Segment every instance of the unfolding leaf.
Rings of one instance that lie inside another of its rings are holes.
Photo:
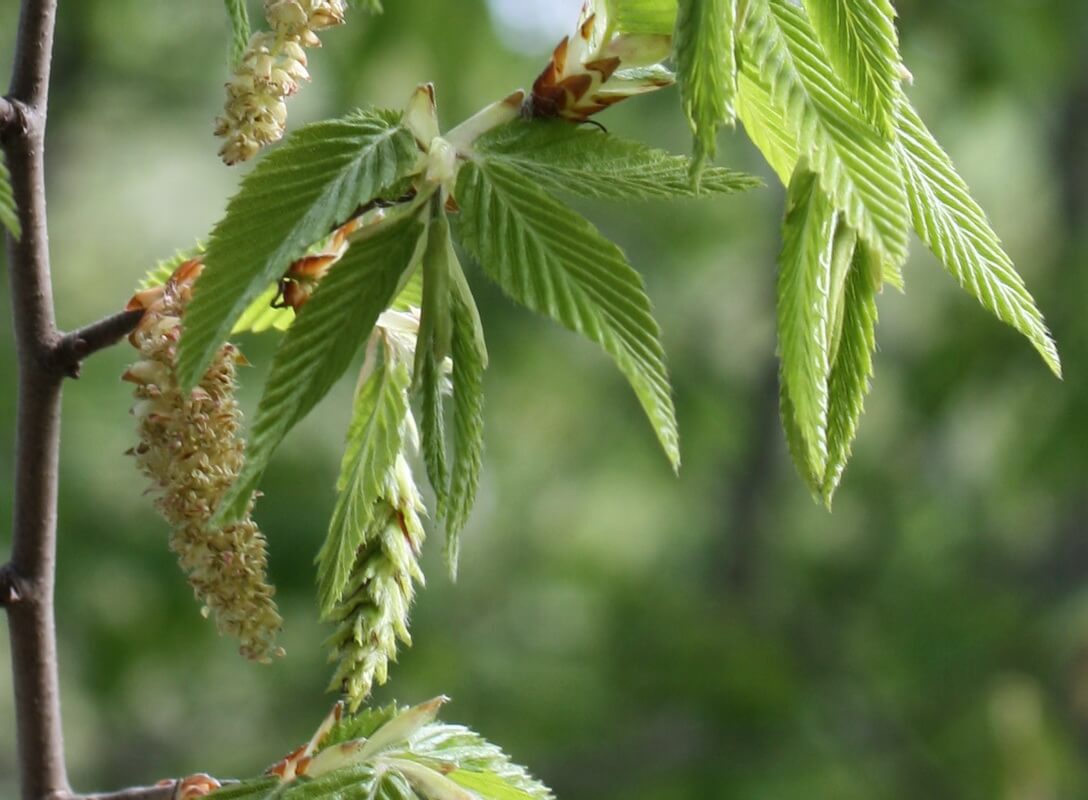
[[[803,10],[786,0],[751,0],[742,41],[742,68],[754,82],[766,85],[779,112],[789,123],[800,154],[808,158],[810,169],[818,174],[824,191],[859,235],[889,260],[900,264],[906,255],[908,209],[903,180],[894,146],[874,129],[832,71]]]
[[[737,113],[743,124],[745,131],[778,176],[784,186],[788,186],[799,157],[797,140],[782,110],[774,101],[761,76],[750,70],[740,74],[738,80]]]
[[[588,197],[618,200],[667,199],[696,196],[690,181],[691,162],[689,158],[674,155],[594,129],[575,126],[563,121],[533,120],[517,120],[493,130],[476,141],[473,146],[476,155],[483,160],[507,164],[546,189]],[[700,189],[702,193],[732,193],[757,187],[761,183],[752,176],[718,167],[706,167],[702,174]]]
[[[456,193],[462,208],[460,232],[464,244],[510,297],[534,311],[545,314],[602,346],[611,355],[632,386],[674,468],[679,466],[679,451],[674,409],[657,325],[641,279],[617,247],[606,239],[584,218],[557,202],[537,185],[506,164],[485,161],[463,165]]]
[[[985,215],[951,161],[908,101],[903,97],[898,107],[899,132],[897,146],[909,193],[911,214],[916,232],[965,290],[976,297],[986,309],[1024,335],[1033,345],[1053,372],[1061,377],[1060,357],[1042,315]]]
[[[697,184],[703,164],[716,156],[718,130],[725,125],[732,125],[736,117],[737,69],[735,39],[737,0],[680,0],[674,41],[677,63],[677,75],[680,85],[683,106],[695,138],[695,162],[693,173]]]
[[[413,217],[401,217],[353,244],[322,281],[279,345],[249,437],[246,466],[216,515],[223,521],[237,517],[245,508],[271,456],[283,437],[318,403],[347,368],[358,348],[370,333],[380,313],[390,305],[413,258],[423,226]]]
[[[282,276],[289,265],[329,231],[415,166],[418,153],[412,135],[398,125],[398,116],[389,112],[370,111],[354,113],[342,119],[312,124],[293,134],[283,145],[265,157],[243,181],[239,193],[229,202],[226,214],[213,230],[207,244],[204,272],[194,288],[194,297],[186,312],[178,359],[179,379],[184,387],[193,386],[213,354],[251,302]]]
[[[322,613],[328,615],[340,600],[356,559],[356,553],[374,519],[376,500],[402,446],[408,403],[407,392],[411,381],[408,366],[387,358],[382,365],[373,371],[357,393],[337,485],[338,498],[331,520],[326,540],[317,557]]]
[[[837,74],[844,78],[852,96],[858,101],[867,118],[877,129],[889,134],[893,131],[894,107],[899,91],[898,71],[900,60],[895,23],[895,10],[889,0],[803,0],[816,34]]]
[[[792,415],[802,442],[800,472],[805,476],[823,476],[827,463],[827,431],[829,359],[830,297],[833,235],[836,223],[836,212],[820,188],[815,174],[807,170],[803,161],[790,184],[777,283],[778,346],[781,363],[781,377],[792,407]]]

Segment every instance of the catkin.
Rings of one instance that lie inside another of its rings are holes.
[[[205,614],[213,614],[219,632],[239,638],[241,653],[250,660],[265,662],[283,652],[274,642],[283,623],[273,599],[274,589],[266,580],[267,556],[265,539],[248,513],[238,522],[218,528],[210,523],[217,506],[238,475],[244,462],[244,444],[239,434],[241,414],[234,396],[236,367],[242,356],[232,344],[223,344],[198,386],[187,396],[178,385],[174,365],[181,318],[202,265],[196,260],[183,263],[164,286],[138,293],[129,306],[146,311],[137,330],[129,338],[141,357],[122,377],[136,385],[133,412],[138,421],[139,443],[132,451],[142,472],[152,481],[156,508],[174,529],[169,542]]]
[[[254,32],[234,73],[226,85],[227,98],[222,115],[217,118],[215,134],[225,140],[219,155],[229,165],[250,159],[265,145],[279,140],[284,135],[287,119],[286,98],[298,92],[301,81],[309,80],[305,48],[321,46],[315,32],[344,23],[345,5],[343,0],[265,0],[265,13],[271,30]]]

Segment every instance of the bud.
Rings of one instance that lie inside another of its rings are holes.
[[[555,49],[550,62],[534,83],[528,109],[530,116],[540,118],[559,117],[580,123],[622,99],[669,86],[674,82],[674,75],[659,63],[670,55],[672,37],[660,34],[616,33],[609,22],[606,0],[587,0],[583,7],[576,33],[563,39]]]

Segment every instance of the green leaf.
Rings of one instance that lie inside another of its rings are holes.
[[[265,157],[243,181],[240,192],[230,201],[224,218],[214,227],[207,245],[204,273],[194,287],[194,297],[186,313],[178,357],[179,381],[189,389],[203,373],[210,358],[252,301],[281,277],[291,263],[304,254],[311,245],[349,217],[361,203],[365,203],[414,167],[418,154],[412,135],[398,125],[398,116],[389,112],[357,112],[342,119],[312,124],[293,134],[286,143]]]
[[[737,113],[743,124],[747,134],[775,172],[784,186],[788,186],[795,167],[800,157],[796,138],[781,108],[776,105],[761,76],[751,71],[740,73],[738,80]]]
[[[240,64],[246,51],[251,34],[250,24],[247,11],[246,0],[225,0],[225,4],[232,29],[231,56],[231,64],[235,66]]]
[[[17,240],[21,237],[21,227],[18,215],[17,207],[12,190],[10,173],[7,167],[5,153],[0,149],[0,225],[7,229],[11,236]]]
[[[859,244],[855,250],[846,279],[842,301],[843,311],[839,341],[828,384],[829,398],[827,432],[828,459],[820,490],[824,503],[829,507],[849,457],[873,373],[873,354],[876,346],[875,329],[878,317],[871,271],[882,269],[878,258],[865,244]]]
[[[733,125],[736,116],[735,101],[737,90],[737,64],[734,39],[737,13],[736,0],[680,0],[674,42],[683,107],[695,136],[695,158],[693,176],[697,185],[704,163],[716,156],[718,130],[725,125]]]
[[[607,8],[611,26],[618,32],[631,34],[670,35],[673,31],[677,14],[677,0],[607,0]]]
[[[459,265],[454,260],[453,293],[451,300],[453,328],[452,348],[453,366],[453,422],[454,457],[446,519],[446,564],[452,579],[456,578],[459,553],[459,535],[466,523],[475,501],[482,465],[484,423],[483,414],[483,374],[488,360],[478,310]]]
[[[446,514],[449,491],[449,471],[445,429],[444,408],[442,393],[442,364],[436,360],[433,351],[421,342],[416,347],[423,347],[422,358],[416,358],[421,370],[418,378],[420,401],[420,431],[423,457],[428,477],[436,497],[436,517],[443,518]]]
[[[411,739],[412,752],[425,759],[440,763],[453,764],[457,769],[449,774],[453,780],[471,789],[471,781],[482,787],[500,782],[513,791],[538,800],[551,800],[552,794],[548,788],[534,778],[522,767],[512,762],[500,748],[467,728],[453,724],[435,723],[423,729]],[[484,797],[499,800],[506,795],[498,794],[483,794]]]
[[[476,155],[486,161],[497,161],[511,166],[546,189],[587,197],[619,200],[688,198],[695,196],[690,179],[691,162],[688,158],[671,154],[597,130],[576,126],[564,121],[538,120],[515,120],[484,135],[473,144]],[[761,182],[752,176],[718,167],[707,167],[702,174],[700,192],[726,194],[757,187]]]
[[[272,285],[259,295],[247,308],[236,322],[231,331],[231,335],[250,332],[255,333],[261,333],[270,330],[285,331],[290,327],[297,313],[290,307],[279,307],[272,305],[279,295],[279,285]]]
[[[616,245],[608,241],[585,219],[556,201],[536,184],[507,165],[495,162],[467,163],[462,167],[456,193],[462,208],[460,232],[464,244],[510,297],[531,309],[549,316],[600,345],[611,355],[630,382],[674,468],[679,466],[678,436],[669,382],[657,326],[641,279]]]
[[[899,264],[906,256],[908,205],[895,150],[865,119],[857,104],[842,88],[840,79],[833,73],[803,11],[786,0],[753,0],[749,7],[748,22],[742,37],[742,68],[753,81],[765,83],[782,116],[789,122],[801,155],[807,156],[811,169],[819,175],[822,188],[857,233],[889,260]]]
[[[338,495],[326,540],[317,557],[322,615],[329,615],[340,600],[356,559],[356,554],[375,518],[375,503],[402,447],[405,421],[408,411],[407,393],[411,379],[408,366],[387,358],[381,366],[373,371],[356,396],[347,442],[336,487]]]
[[[816,35],[836,72],[846,80],[851,96],[858,101],[868,120],[880,131],[889,134],[893,131],[894,107],[899,91],[898,71],[900,60],[897,35],[894,22],[896,14],[890,0],[803,0]]]
[[[371,332],[380,313],[390,305],[398,290],[403,273],[410,268],[423,226],[413,217],[402,217],[374,229],[370,236],[354,242],[339,262],[325,276],[284,337],[276,353],[250,434],[245,469],[224,499],[215,517],[223,523],[242,514],[271,456],[283,437],[318,403],[348,367],[361,344]]]
[[[898,106],[899,133],[897,146],[909,193],[911,214],[916,232],[964,289],[977,298],[986,309],[1027,337],[1053,372],[1061,378],[1060,357],[1041,313],[978,203],[946,154],[905,97]]]
[[[800,471],[806,476],[823,476],[827,463],[827,434],[830,312],[829,289],[831,279],[832,245],[836,222],[836,212],[820,188],[815,174],[807,170],[803,161],[799,166],[789,188],[777,285],[778,346],[781,363],[781,376],[802,443]]]

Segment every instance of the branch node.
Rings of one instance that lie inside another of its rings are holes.
[[[11,608],[24,599],[26,594],[22,579],[18,574],[13,564],[9,563],[0,568],[0,607]]]
[[[78,378],[82,362],[91,355],[116,343],[134,330],[142,318],[144,311],[139,309],[122,311],[79,329],[63,336],[55,346],[52,354],[55,364],[61,373],[70,378]]]

